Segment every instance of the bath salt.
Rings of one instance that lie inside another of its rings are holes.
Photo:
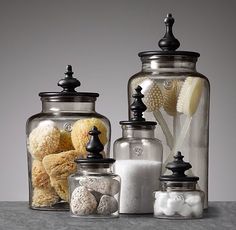
[[[115,171],[121,178],[121,183],[120,206],[120,213],[153,213],[153,192],[159,189],[159,179],[161,171],[161,167],[162,163],[157,161],[141,160],[117,160],[114,167]]]

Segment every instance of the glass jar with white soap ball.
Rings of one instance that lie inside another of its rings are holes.
[[[179,219],[189,219],[200,218],[203,216],[204,192],[196,188],[197,182],[200,178],[193,176],[185,176],[184,171],[191,168],[191,164],[183,161],[183,157],[179,151],[174,157],[174,162],[168,163],[166,167],[174,173],[171,175],[164,175],[160,177],[161,185],[161,190],[153,193],[155,201],[154,202],[154,216],[158,218]]]
[[[204,207],[207,208],[208,202],[208,162],[209,140],[209,114],[210,92],[210,85],[208,79],[196,70],[196,64],[200,54],[195,52],[185,51],[175,51],[180,45],[179,41],[175,38],[172,31],[172,27],[174,23],[174,19],[170,13],[165,19],[166,29],[165,35],[159,42],[159,46],[162,50],[154,51],[145,51],[138,54],[142,63],[142,67],[141,71],[131,77],[128,83],[128,94],[129,106],[132,102],[132,95],[139,84],[142,88],[142,92],[144,95],[144,102],[148,109],[144,113],[144,117],[148,120],[155,121],[159,124],[155,131],[155,137],[162,141],[163,149],[163,165],[165,166],[171,160],[174,154],[178,151],[183,152],[186,160],[190,161],[193,167],[188,173],[199,176],[199,181],[198,185],[200,189],[204,191],[206,196]],[[130,109],[129,113],[131,118],[133,116]],[[162,173],[165,173],[165,167],[164,167]]]
[[[29,186],[29,204],[30,208],[40,210],[69,210],[69,197],[67,177],[78,169],[74,159],[77,157],[86,157],[86,145],[89,139],[88,132],[95,124],[101,132],[100,138],[104,146],[104,156],[109,156],[110,142],[110,122],[106,117],[96,112],[95,108],[95,104],[99,94],[90,92],[79,92],[74,89],[80,86],[80,81],[73,76],[72,66],[68,65],[65,73],[66,77],[58,81],[58,86],[63,88],[61,92],[43,92],[39,93],[42,103],[42,111],[30,117],[27,121],[26,127],[27,145],[28,170]]]

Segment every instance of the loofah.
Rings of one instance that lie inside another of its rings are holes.
[[[183,113],[188,116],[193,116],[193,115],[196,111],[199,103],[201,94],[202,92],[204,81],[203,79],[195,77],[187,77],[181,89],[178,100],[177,105],[177,111],[181,113]]]
[[[43,188],[50,187],[50,179],[43,166],[42,162],[38,160],[33,160],[32,167],[32,183],[33,187]]]
[[[80,156],[80,154],[75,150],[71,150],[69,151],[68,151],[56,154],[52,154],[45,157],[42,162],[45,169],[49,176],[54,178],[61,179],[65,179],[71,174],[77,171],[77,164],[74,162],[75,158]]]
[[[29,151],[35,159],[41,160],[47,155],[54,153],[57,149],[59,144],[60,138],[60,130],[58,129],[53,121],[47,120],[48,121],[44,121],[40,122],[38,126],[34,129],[32,131],[29,136],[28,142],[29,146]]]
[[[61,130],[60,133],[60,139],[59,144],[57,150],[57,152],[60,152],[72,150],[74,149],[71,138],[71,133],[64,130]]]
[[[38,188],[36,187],[33,192],[32,202],[32,206],[35,207],[44,207],[51,206],[55,204],[59,201],[59,197],[53,188]]]
[[[177,80],[171,80],[173,81],[168,81],[169,84],[168,85],[164,85],[163,90],[163,107],[166,112],[171,116],[176,116],[177,112],[177,109],[176,109],[178,97],[181,89],[182,82]]]
[[[88,132],[95,126],[100,130],[101,134],[100,133],[99,138],[102,144],[105,145],[107,142],[108,141],[107,136],[107,129],[105,125],[101,119],[95,118],[90,118],[88,119],[82,119],[75,122],[72,128],[71,137],[74,148],[85,157],[87,155],[86,146],[89,141],[89,137],[90,139]]]

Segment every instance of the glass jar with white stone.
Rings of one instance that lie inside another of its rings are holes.
[[[200,218],[203,216],[204,192],[196,188],[199,178],[194,176],[185,176],[184,171],[191,168],[191,164],[183,161],[183,157],[180,152],[178,152],[173,162],[167,164],[167,169],[171,170],[174,173],[171,175],[165,175],[160,177],[161,185],[161,190],[154,192],[155,201],[154,202],[154,216],[158,218],[179,219],[189,219]]]
[[[120,185],[120,177],[112,172],[111,167],[116,160],[112,158],[103,158],[103,155],[99,152],[102,152],[104,147],[100,141],[98,135],[102,133],[95,126],[89,133],[91,136],[90,140],[87,145],[86,150],[88,151],[86,159],[76,159],[75,161],[78,165],[78,172],[69,176],[69,192],[70,212],[72,217],[91,218],[112,218],[119,217],[119,207]]]

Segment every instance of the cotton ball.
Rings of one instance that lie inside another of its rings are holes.
[[[186,196],[185,202],[191,206],[194,205],[201,203],[201,199],[199,195],[192,195],[190,194]]]
[[[156,204],[162,208],[165,208],[167,205],[167,201],[169,198],[169,197],[168,193],[159,191],[155,193],[156,202],[154,203],[158,203]]]
[[[203,213],[203,207],[202,203],[197,203],[199,204],[194,205],[190,208],[192,208],[193,215],[196,217],[201,217]]]
[[[183,205],[184,205],[184,199],[183,195],[179,194],[180,195],[172,196],[172,198],[169,198],[167,202],[167,208],[174,211],[174,212],[177,211],[181,210]]]
[[[184,204],[184,206],[183,204],[181,208],[178,212],[179,214],[184,217],[187,217],[191,216],[192,211],[191,207],[187,204]]]
[[[165,207],[167,208],[164,208],[162,209],[163,213],[167,216],[171,216],[175,215],[175,211],[172,209]]]
[[[154,214],[155,216],[160,215],[164,214],[163,213],[161,206],[159,204],[159,200],[155,200],[154,205]]]

